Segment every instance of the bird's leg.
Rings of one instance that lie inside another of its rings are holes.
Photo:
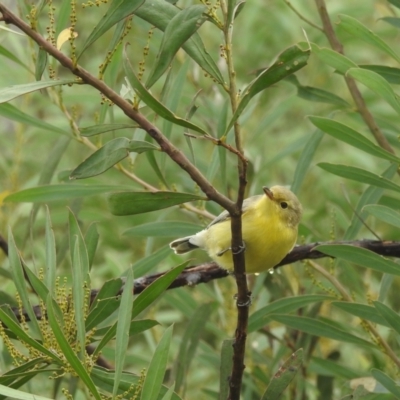
[[[248,298],[245,302],[239,302],[237,301],[237,307],[249,307],[252,303],[252,292],[249,291],[247,294]],[[238,296],[236,293],[234,296],[235,301],[236,301]]]
[[[243,240],[241,247],[240,245],[237,249],[237,252],[235,248],[235,251],[232,251],[232,254],[239,254],[245,250],[246,248],[246,246]],[[228,251],[232,250],[232,247],[229,247],[225,249],[220,251],[217,253],[215,254],[219,257],[226,253]]]

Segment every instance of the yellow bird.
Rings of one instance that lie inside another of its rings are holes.
[[[285,187],[279,186],[263,187],[264,194],[250,197],[244,200],[242,210],[242,234],[244,245],[246,269],[246,273],[256,273],[266,271],[278,264],[295,245],[297,238],[298,226],[302,213],[302,206],[295,194]],[[233,264],[231,248],[231,225],[229,213],[225,210],[203,230],[194,235],[174,240],[169,244],[176,254],[182,254],[198,248],[206,250],[210,257],[222,267],[228,270],[233,270]]]

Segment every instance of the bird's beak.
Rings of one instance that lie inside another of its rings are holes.
[[[265,186],[264,185],[263,190],[264,192],[270,200],[274,200],[273,192],[267,187]]]

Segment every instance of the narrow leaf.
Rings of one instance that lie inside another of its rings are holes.
[[[4,47],[0,45],[0,55],[1,55],[20,65],[28,71],[30,72],[30,69],[17,57],[11,52]]]
[[[381,371],[377,369],[372,369],[371,372],[372,376],[380,383],[391,393],[397,398],[400,398],[400,386],[391,378],[388,375]]]
[[[333,93],[317,88],[309,86],[305,86],[299,85],[297,91],[297,95],[301,98],[305,100],[315,102],[319,102],[331,104],[342,108],[346,108],[350,107],[349,103],[340,97]]]
[[[355,167],[343,165],[326,163],[319,163],[318,166],[323,169],[335,175],[352,180],[386,189],[395,191],[400,193],[400,187],[389,180],[383,177],[377,175],[365,170]]]
[[[343,302],[335,301],[330,304],[346,312],[362,319],[368,320],[373,322],[384,326],[388,326],[388,324],[385,320],[374,307],[364,304],[357,303]]]
[[[97,135],[102,133],[119,130],[124,129],[133,129],[137,126],[133,125],[123,124],[98,124],[100,125],[96,125],[87,127],[79,128],[79,130],[82,136],[89,137]]]
[[[370,349],[374,347],[374,344],[349,333],[347,331],[337,328],[332,325],[314,318],[296,316],[279,314],[272,314],[271,318],[276,321],[281,323],[291,328],[319,337],[327,337],[341,342],[352,343],[361,346],[366,347]]]
[[[389,307],[384,304],[384,303],[378,301],[374,301],[373,304],[380,314],[394,330],[397,334],[400,334],[400,318],[399,314]]]
[[[108,9],[105,15],[101,18],[99,22],[90,34],[82,48],[78,56],[78,59],[83,54],[88,47],[106,32],[114,25],[118,23],[118,22],[132,14],[139,7],[143,4],[145,0],[113,0]]]
[[[141,225],[138,225],[125,231],[123,235],[129,236],[148,237],[179,237],[188,236],[194,234],[203,228],[199,225],[185,222],[177,221],[160,221],[158,222],[153,222]]]
[[[127,189],[127,186],[99,185],[64,184],[59,185],[45,185],[23,190],[13,193],[5,198],[4,201],[15,202],[44,202],[64,200],[68,200],[76,198],[97,195]]]
[[[218,400],[225,400],[228,398],[229,390],[229,379],[231,374],[233,362],[233,347],[235,342],[234,339],[225,339],[222,343],[221,353],[220,370],[219,391],[219,395]]]
[[[400,114],[400,103],[397,96],[390,85],[387,80],[375,72],[368,70],[360,68],[351,68],[347,73],[347,75],[352,77],[366,86],[371,90],[386,100],[395,111]]]
[[[167,363],[170,344],[171,342],[173,326],[169,326],[164,333],[154,353],[147,371],[145,379],[143,385],[141,395],[141,400],[156,399],[159,395],[162,384],[166,370]]]
[[[353,36],[366,42],[381,50],[393,58],[398,62],[400,62],[400,57],[393,51],[391,47],[386,44],[381,38],[370,30],[359,21],[352,17],[345,15],[339,15],[340,21],[340,26]]]
[[[72,79],[56,80],[33,82],[28,84],[14,85],[4,88],[0,90],[0,103],[5,103],[15,98],[25,94],[49,87],[64,85],[69,84],[77,83],[76,78]]]
[[[290,358],[286,360],[275,375],[274,375],[262,397],[261,400],[278,400],[281,396],[283,392],[295,377],[299,369],[302,365],[303,361],[303,349],[300,349],[293,353]]]
[[[400,69],[398,68],[391,67],[380,65],[359,65],[360,68],[366,69],[374,72],[380,75],[384,78],[391,84],[400,84]],[[399,20],[400,22],[400,17]]]
[[[86,244],[88,256],[89,268],[90,269],[93,263],[93,261],[96,251],[99,239],[99,234],[97,229],[97,225],[96,223],[92,223],[86,233],[84,239]]]
[[[227,134],[250,101],[255,95],[304,67],[307,63],[310,54],[310,50],[304,51],[302,50],[296,45],[287,49],[279,55],[276,62],[270,67],[261,73],[252,81],[244,91],[237,108],[225,132]]]
[[[358,68],[357,64],[348,58],[337,52],[328,48],[321,48],[315,44],[311,44],[312,52],[317,55],[321,62],[325,64],[330,66],[342,74],[346,74],[347,71],[351,68]]]
[[[169,66],[173,58],[179,49],[200,27],[206,20],[206,16],[205,13],[208,8],[204,5],[194,5],[183,9],[171,19],[165,29],[159,52],[155,61],[153,70],[151,71],[146,83],[146,87],[149,88],[159,79]]]
[[[14,389],[0,384],[0,394],[6,396],[11,399],[22,400],[50,400],[52,399],[46,397],[40,396],[36,394],[33,394]]]
[[[161,191],[153,193],[149,192],[135,192],[120,192],[111,194],[108,198],[108,202],[111,213],[118,216],[139,214],[162,209],[192,201],[201,200],[206,200],[204,197],[188,193],[170,192],[163,192]]]
[[[400,265],[388,259],[369,250],[363,248],[347,245],[319,245],[315,249],[330,256],[340,258],[349,262],[369,268],[382,273],[386,273],[400,276]]]
[[[153,110],[156,114],[165,119],[177,125],[182,126],[203,134],[208,134],[205,130],[190,122],[178,117],[150,94],[150,93],[142,84],[136,76],[128,59],[125,53],[124,60],[124,70],[129,82],[138,94],[143,102]]]
[[[49,291],[52,295],[54,294],[56,279],[56,268],[57,264],[56,255],[56,249],[54,233],[52,226],[50,214],[48,207],[46,205],[46,223],[45,238],[46,262],[45,279],[45,283]],[[42,300],[45,301],[45,299]]]
[[[363,211],[365,211],[371,215],[372,215],[381,220],[398,228],[400,228],[400,213],[399,213],[388,207],[380,205],[372,204],[364,207],[363,206]]]
[[[47,53],[43,48],[39,48],[39,50],[37,56],[35,68],[35,80],[40,81],[47,64]]]
[[[329,118],[314,116],[310,116],[309,119],[316,127],[335,138],[353,146],[369,154],[394,162],[400,163],[400,158],[376,145],[364,136],[348,126]]]

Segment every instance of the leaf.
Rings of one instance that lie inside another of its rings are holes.
[[[400,103],[397,96],[388,82],[381,76],[375,72],[368,70],[360,68],[351,68],[347,73],[347,75],[352,77],[366,86],[371,90],[386,100],[392,107],[396,112],[400,114]]]
[[[77,58],[79,59],[86,49],[113,26],[123,19],[134,13],[135,10],[143,4],[145,0],[113,0],[108,9],[105,15],[101,18],[99,22],[90,34],[82,48]]]
[[[179,13],[179,9],[163,0],[150,0],[152,1],[147,1],[135,11],[135,15],[155,26],[162,31],[165,31],[168,24],[175,15]],[[182,47],[187,54],[205,71],[220,84],[224,85],[224,79],[218,67],[212,58],[207,52],[199,34],[197,32],[185,42]]]
[[[0,115],[4,117],[24,124],[29,125],[48,131],[55,133],[59,133],[61,134],[70,136],[69,132],[58,127],[50,124],[37,118],[31,116],[23,112],[19,109],[11,104],[7,103],[3,103],[5,104],[0,104]]]
[[[295,316],[280,314],[271,314],[272,319],[285,325],[292,329],[295,329],[319,337],[325,337],[342,342],[351,343],[371,349],[376,346],[372,343],[367,341],[338,328],[332,325],[314,318]]]
[[[196,233],[203,228],[199,225],[185,222],[175,221],[161,221],[157,222],[153,222],[136,226],[125,231],[123,235],[129,236],[148,237],[179,237],[188,236]]]
[[[0,384],[0,394],[6,396],[11,399],[20,400],[52,400],[49,398],[45,397],[18,390]]]
[[[368,43],[381,50],[393,58],[398,62],[400,62],[400,57],[393,51],[391,47],[386,44],[381,38],[370,30],[359,21],[352,17],[343,14],[339,16],[340,21],[339,25],[344,29],[351,35]]]
[[[162,209],[192,201],[201,200],[207,200],[204,197],[188,193],[170,192],[165,192],[161,191],[153,193],[149,192],[135,192],[120,192],[109,195],[108,199],[108,203],[111,213],[119,216],[139,214]]]
[[[77,83],[76,79],[74,77],[73,79],[55,80],[34,82],[28,84],[14,85],[4,88],[0,90],[0,103],[5,103],[15,98],[23,95],[29,93],[42,89],[49,87],[64,85],[70,84]]]
[[[386,189],[395,191],[400,193],[400,187],[389,180],[380,176],[374,174],[368,171],[355,167],[348,166],[344,165],[325,163],[319,163],[318,166],[323,169],[335,175],[352,180]]]
[[[229,379],[231,374],[233,362],[233,346],[236,340],[232,339],[225,339],[222,343],[221,351],[220,364],[219,395],[218,400],[225,400],[228,398],[229,390]]]
[[[48,56],[47,58],[47,53],[44,49],[40,47],[36,58],[35,69],[35,80],[40,81],[47,64]]]
[[[96,151],[77,167],[70,175],[70,179],[83,179],[98,175],[108,170],[128,156],[130,151],[140,153],[150,150],[158,150],[158,148],[150,143],[143,141],[136,141],[121,137],[109,141],[106,144]]]
[[[150,253],[149,255],[142,258],[138,261],[134,263],[132,267],[136,276],[143,276],[147,274],[159,264],[160,262],[165,260],[171,254],[171,250],[169,246],[165,246],[155,251]]]
[[[137,127],[135,125],[123,124],[98,124],[100,125],[88,126],[90,127],[79,128],[80,134],[85,137],[89,137],[103,133],[117,130],[126,129],[133,129]]]
[[[332,297],[324,295],[305,295],[301,296],[296,296],[284,298],[275,301],[263,307],[252,314],[249,319],[248,332],[250,333],[262,328],[271,318],[271,314],[276,313],[287,313],[292,311],[297,310],[309,304],[320,302],[326,300],[332,300]]]
[[[386,374],[383,372],[377,369],[372,369],[371,372],[372,376],[390,392],[396,396],[396,398],[400,398],[400,388],[395,381]]]
[[[129,341],[129,328],[130,326],[133,302],[133,273],[132,268],[129,268],[122,294],[121,299],[116,330],[115,357],[115,377],[113,389],[113,397],[116,396],[122,374],[122,372]]]
[[[87,371],[85,367],[83,366],[75,352],[71,347],[67,339],[64,335],[64,333],[57,322],[53,307],[53,301],[49,295],[47,302],[48,322],[54,334],[54,338],[55,338],[63,354],[70,365],[77,375],[82,380],[86,387],[91,393],[96,400],[101,400],[101,397]]]
[[[388,0],[388,2],[398,8],[400,8],[400,0]]]
[[[58,185],[45,185],[19,191],[11,194],[5,197],[4,201],[13,202],[44,202],[64,200],[68,200],[76,198],[97,195],[127,189],[127,186],[99,185],[66,184],[62,184]]]
[[[230,130],[252,98],[257,94],[274,84],[304,67],[307,63],[310,54],[310,50],[302,51],[299,46],[295,45],[287,49],[278,56],[276,61],[273,65],[262,72],[250,83],[244,91],[237,108],[231,120],[226,129],[225,134]]]
[[[69,28],[66,28],[59,33],[57,37],[56,47],[59,51],[60,50],[64,43],[68,41],[71,37],[72,35],[74,38],[78,37],[78,33],[73,31],[71,31],[71,27],[67,27]]]
[[[333,93],[317,88],[309,86],[305,86],[299,85],[297,88],[297,95],[301,98],[305,100],[315,102],[319,102],[331,104],[342,108],[346,108],[351,107],[349,103],[340,97]]]
[[[374,301],[373,303],[375,307],[391,328],[393,328],[396,333],[400,335],[400,317],[397,312],[394,311],[394,310],[387,306],[383,303],[378,301]]]
[[[363,211],[365,211],[370,214],[383,221],[396,227],[400,228],[400,213],[399,213],[388,207],[380,205],[371,204],[364,207],[363,206]]]
[[[376,145],[361,134],[348,126],[329,118],[325,118],[316,116],[310,116],[309,119],[316,127],[335,138],[342,141],[367,153],[390,161],[400,163],[400,158]]]
[[[339,258],[352,263],[363,266],[382,273],[386,273],[400,276],[400,265],[388,259],[369,250],[363,248],[347,245],[320,245],[314,249],[330,256]]]
[[[156,114],[165,119],[177,125],[185,127],[193,130],[202,134],[208,134],[203,129],[192,123],[183,119],[178,117],[161,103],[153,97],[150,93],[142,84],[138,79],[133,71],[132,67],[125,53],[124,60],[123,59],[125,73],[129,82],[138,94],[143,102],[153,110]]]
[[[281,396],[283,392],[295,377],[299,369],[303,363],[303,349],[300,348],[287,359],[272,378],[268,386],[261,399],[262,400],[278,400]]]
[[[154,66],[146,82],[146,87],[149,88],[159,79],[169,66],[173,58],[179,49],[200,27],[206,20],[205,12],[207,11],[207,7],[204,5],[194,5],[183,9],[171,19],[166,27],[157,57],[154,63]]]
[[[397,28],[400,28],[400,18],[394,17],[384,17],[379,19],[382,20]]]
[[[158,345],[154,352],[148,368],[146,374],[145,380],[144,380],[140,399],[144,400],[151,399],[156,399],[160,392],[166,370],[167,363],[169,350],[171,342],[173,325],[166,329]]]
[[[335,301],[330,304],[342,310],[362,319],[368,320],[373,322],[384,326],[388,326],[388,324],[385,320],[374,307],[364,304],[356,303],[344,302]]]
[[[293,181],[291,185],[291,189],[295,194],[298,193],[303,182],[307,172],[310,166],[315,153],[324,135],[324,133],[317,129],[308,140],[298,160],[294,174]]]
[[[346,74],[347,71],[351,68],[358,68],[357,64],[348,58],[337,52],[333,50],[326,48],[322,48],[312,43],[311,45],[312,51],[323,63],[330,66],[342,74]]]
[[[55,294],[56,276],[56,269],[57,263],[55,238],[50,215],[49,209],[46,205],[46,215],[45,238],[45,242],[46,260],[45,267],[46,265],[45,274],[45,284],[52,296]],[[42,300],[45,301],[45,299]]]
[[[388,81],[389,83],[394,84],[400,84],[400,69],[398,68],[391,67],[380,65],[359,65],[360,68],[366,69],[374,72],[380,75]]]
[[[17,57],[11,52],[4,47],[0,45],[0,55],[1,55],[9,59],[14,62],[15,62],[30,72],[30,70],[28,66],[26,65]]]

